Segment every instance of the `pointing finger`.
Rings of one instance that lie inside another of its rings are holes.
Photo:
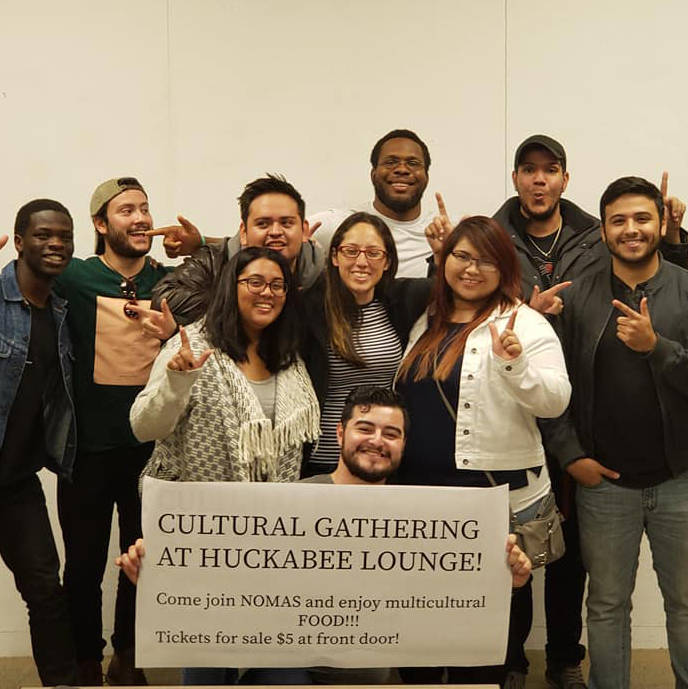
[[[493,345],[501,344],[499,336],[494,322],[491,322],[488,324],[490,331]]]
[[[213,351],[212,349],[206,349],[201,355],[198,360],[197,364],[197,368],[199,368],[206,362],[208,358],[212,355]]]
[[[602,465],[599,465],[599,471],[602,475],[612,479],[617,479],[621,477],[619,473],[608,468]]]
[[[128,303],[126,309],[134,312],[141,316],[145,317],[149,314],[149,310],[145,307],[138,304],[132,303]]]
[[[514,309],[505,329],[514,331],[513,330],[516,318],[518,311],[518,309]]]
[[[159,228],[148,230],[143,233],[147,236],[165,236],[173,234],[178,230],[178,226],[167,226]]]
[[[443,200],[443,198],[440,192],[436,192],[435,196],[437,201],[438,210],[441,215],[448,215],[445,204]]]
[[[651,317],[650,316],[647,297],[643,297],[641,300],[640,305],[640,311],[641,315],[647,318]]]
[[[190,346],[187,334],[185,328],[182,326],[180,326],[179,330],[181,341],[181,347],[184,349],[190,349]]]
[[[557,294],[564,289],[572,285],[572,281],[563,281],[565,282],[558,283],[553,286],[546,291],[553,296]]]
[[[167,298],[163,298],[161,302],[161,311],[163,315],[168,316],[172,316],[172,314],[167,302]]]
[[[622,302],[616,299],[612,300],[612,305],[623,313],[631,318],[637,319],[641,315]]]
[[[662,174],[660,190],[663,199],[667,199],[668,187],[668,171],[664,171]]]

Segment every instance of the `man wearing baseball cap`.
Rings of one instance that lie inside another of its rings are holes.
[[[117,506],[120,542],[123,546],[140,536],[140,504],[137,487],[138,476],[152,450],[152,444],[140,444],[131,432],[128,419],[131,404],[146,382],[153,362],[160,348],[160,341],[142,330],[135,305],[149,307],[152,288],[167,272],[147,256],[153,240],[145,234],[152,226],[147,193],[135,177],[120,177],[101,183],[94,192],[89,206],[96,234],[96,255],[85,260],[73,259],[58,281],[58,290],[70,303],[68,320],[75,351],[74,384],[78,442],[72,482],[61,481],[58,488],[58,509],[65,545],[64,583],[68,598],[81,684],[102,685],[102,651],[105,644],[102,635],[101,585],[108,552],[113,506]],[[118,582],[113,639],[114,656],[107,673],[109,684],[145,684],[143,673],[134,668],[134,589],[123,575]]]
[[[512,179],[517,195],[507,200],[493,216],[510,234],[520,261],[524,296],[538,310],[559,313],[562,301],[556,294],[574,281],[608,263],[609,254],[601,235],[599,220],[562,196],[569,182],[566,151],[560,142],[544,134],[535,134],[525,139],[516,149]],[[565,513],[564,532],[567,550],[564,557],[545,568],[545,605],[547,634],[546,657],[546,676],[552,686],[562,689],[585,689],[585,684],[579,667],[586,650],[580,643],[582,628],[581,612],[586,575],[581,560],[574,495],[574,481],[560,469],[557,461],[547,461],[559,508]],[[681,243],[680,224],[686,207],[678,198],[667,198],[667,173],[663,174],[662,191],[668,211],[667,233],[662,242],[662,252],[667,260],[684,266],[688,253],[688,244]],[[511,672],[513,689],[524,686],[528,663],[522,648],[530,628],[523,625],[520,645],[515,638],[510,638],[507,666]],[[512,608],[513,618],[531,619],[527,611],[519,613]],[[548,426],[545,421],[541,428],[546,450]],[[526,606],[533,604],[524,600]]]

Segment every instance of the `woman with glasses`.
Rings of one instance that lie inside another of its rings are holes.
[[[266,481],[291,482],[299,478],[304,443],[316,440],[319,430],[319,406],[305,367],[297,355],[298,327],[294,312],[295,292],[292,273],[286,260],[278,252],[260,247],[244,248],[225,264],[214,285],[205,319],[191,324],[170,340],[155,361],[147,386],[134,401],[130,416],[132,431],[141,440],[156,440],[155,449],[142,474],[164,479],[183,481]],[[188,668],[183,671],[184,685],[235,684],[238,674],[235,668]]]
[[[286,260],[278,253],[266,248],[251,247],[241,251],[227,263],[215,284],[206,317],[190,325],[169,341],[156,360],[147,385],[133,404],[130,417],[134,434],[141,440],[157,440],[155,449],[143,473],[172,480],[239,481],[293,481],[299,477],[303,443],[317,438],[319,427],[319,408],[306,369],[297,355],[298,338],[294,307],[293,277]]]
[[[512,243],[505,231],[491,218],[477,216],[462,220],[446,239],[439,255],[437,282],[427,311],[413,327],[408,348],[396,378],[396,387],[407,403],[411,420],[404,457],[398,473],[399,482],[410,485],[436,485],[487,487],[494,484],[509,484],[511,509],[520,524],[533,518],[552,491],[536,417],[557,417],[566,409],[571,391],[560,343],[546,319],[521,301],[519,264]],[[532,592],[529,584],[513,596],[510,649],[529,633],[532,614]],[[449,668],[449,683],[503,683],[505,671],[502,666],[489,668]],[[439,683],[445,668],[402,668],[401,675],[409,683]]]
[[[321,406],[321,434],[305,468],[305,475],[331,472],[337,464],[339,453],[336,429],[346,397],[352,388],[362,384],[389,386],[397,368],[412,325],[426,307],[431,281],[422,279],[394,279],[398,264],[395,243],[389,228],[379,217],[359,211],[345,219],[335,232],[330,243],[330,255],[325,271],[319,282],[304,295],[304,312],[305,339],[302,351]]]

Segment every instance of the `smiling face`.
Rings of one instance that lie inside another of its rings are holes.
[[[73,229],[72,220],[63,213],[51,210],[43,210],[31,214],[29,223],[23,235],[15,235],[15,245],[20,259],[31,271],[35,276],[43,278],[53,278],[59,275],[67,266],[72,256],[74,247],[73,240]]]
[[[444,277],[447,284],[452,291],[455,308],[479,309],[499,287],[501,276],[499,270],[485,270],[496,266],[489,256],[480,256],[472,243],[467,238],[461,237],[447,257],[444,272]],[[476,265],[476,261],[470,259],[481,259],[481,266]]]
[[[561,164],[549,150],[540,147],[528,148],[521,156],[518,167],[512,174],[513,184],[518,195],[522,211],[526,217],[536,220],[547,220],[558,210],[560,197],[565,190],[569,179],[569,173],[564,171]]]
[[[376,202],[382,204],[383,208],[378,209],[399,220],[412,220],[419,214],[421,198],[428,182],[428,177],[422,148],[414,140],[403,138],[394,138],[385,142],[381,148],[377,164],[372,170],[371,179],[375,190]]]
[[[383,481],[395,471],[400,463],[405,443],[404,418],[402,410],[397,407],[358,405],[354,407],[352,416],[345,426],[338,424],[337,433],[342,462],[350,474],[364,481],[373,483]]]
[[[383,240],[376,228],[367,223],[357,223],[348,229],[344,235],[338,247],[332,249],[331,262],[337,267],[341,281],[352,294],[357,304],[361,305],[369,303],[373,299],[375,287],[380,281],[385,271],[389,266],[389,260],[386,254]],[[352,247],[356,249],[373,249],[382,250],[385,254],[381,259],[373,260],[367,257],[365,253],[360,252],[357,258],[348,258],[342,254],[343,247]]]
[[[146,195],[138,189],[129,189],[119,194],[109,201],[106,211],[106,221],[95,215],[94,222],[97,232],[104,236],[106,246],[116,255],[128,258],[135,258],[146,255],[150,251],[152,239],[144,233],[152,228],[152,220]]]
[[[244,331],[251,340],[257,340],[261,332],[278,318],[285,304],[286,294],[275,295],[268,284],[275,280],[284,282],[285,278],[279,265],[268,258],[258,258],[247,264],[238,276],[237,295],[238,309]],[[259,294],[252,293],[245,278],[262,278],[266,283]]]
[[[285,194],[279,193],[267,193],[255,198],[250,205],[246,223],[242,222],[240,228],[240,240],[243,247],[254,246],[270,248],[282,254],[293,268],[299,255],[303,242],[307,241],[308,233],[308,224],[300,216],[296,200]]]
[[[628,265],[636,266],[646,264],[655,260],[661,236],[661,221],[657,207],[652,199],[645,196],[634,194],[627,194],[621,196],[606,206],[604,224],[602,228],[602,237],[615,261]]]

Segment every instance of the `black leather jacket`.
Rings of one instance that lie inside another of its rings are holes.
[[[178,324],[186,325],[199,319],[206,314],[210,295],[210,289],[224,264],[241,249],[238,234],[221,242],[205,245],[199,249],[172,272],[157,283],[152,294],[152,308],[159,310],[161,301],[165,298]],[[295,273],[298,287],[305,290],[313,285],[324,267],[325,254],[321,247],[314,242],[308,241],[302,245]]]

